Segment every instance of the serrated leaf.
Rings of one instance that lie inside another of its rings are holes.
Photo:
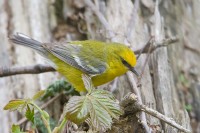
[[[77,124],[78,124],[86,120],[87,118],[87,122],[89,120],[91,124],[89,124],[92,128],[98,131],[104,131],[109,128],[111,128],[112,122],[112,118],[118,119],[122,112],[118,103],[114,97],[110,92],[103,90],[99,90],[95,89],[97,90],[93,90],[85,96],[75,96],[71,98],[70,99],[65,108],[65,111],[67,119],[68,119]]]
[[[112,122],[112,118],[118,119],[122,112],[118,103],[112,94],[113,93],[111,93],[107,91],[98,89],[99,90],[94,90],[90,95],[91,102],[92,108],[90,112],[91,122],[94,129],[98,131],[104,131],[109,128],[111,128]]]
[[[36,100],[43,96],[45,94],[45,90],[41,90],[39,91],[33,96],[32,100]]]
[[[11,110],[12,111],[17,109],[21,107],[25,104],[26,104],[26,100],[20,99],[17,99],[13,100],[9,101],[9,102],[4,108],[4,110]]]
[[[99,102],[95,99],[92,99],[90,100],[92,107],[90,111],[90,115],[93,128],[98,131],[104,131],[109,128],[111,128],[112,120],[111,116],[109,114]]]
[[[65,107],[64,111],[66,115],[67,119],[77,124],[84,122],[88,116],[90,108],[87,97],[85,96],[75,96],[71,97]]]
[[[91,96],[95,97],[95,99],[99,102],[100,106],[102,106],[113,118],[118,119],[119,117],[122,113],[122,111],[119,104],[111,93],[107,91],[98,89],[99,90],[95,90],[92,94],[91,92]]]
[[[13,133],[25,133],[20,130],[20,126],[18,125],[12,125],[12,130],[11,128],[12,132]]]
[[[32,111],[28,105],[27,104],[27,108],[25,114],[26,118],[34,124],[34,117],[35,119],[34,114],[35,116],[34,108],[32,108]]]
[[[111,92],[103,90],[104,89],[95,89],[97,90],[93,91],[91,95],[94,97],[96,97],[104,99],[110,99],[115,101],[116,98],[114,96]]]

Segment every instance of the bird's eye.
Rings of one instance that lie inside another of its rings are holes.
[[[122,58],[121,59],[121,60],[124,65],[125,66],[129,68],[132,68],[130,64],[125,60]]]

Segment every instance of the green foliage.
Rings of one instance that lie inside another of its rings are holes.
[[[41,133],[51,133],[52,130],[60,132],[63,128],[68,119],[69,120],[77,124],[79,124],[83,122],[87,122],[90,127],[90,131],[105,131],[111,127],[113,120],[111,119],[118,119],[122,112],[118,103],[113,95],[109,92],[105,90],[97,89],[94,88],[90,78],[86,75],[83,75],[84,84],[88,92],[86,95],[79,96],[75,96],[71,97],[65,107],[64,112],[65,116],[61,124],[56,127],[55,121],[50,118],[48,113],[40,108],[40,107],[33,102],[41,97],[44,99],[50,96],[52,96],[59,92],[64,92],[72,94],[76,93],[72,87],[67,82],[63,80],[57,81],[53,84],[50,85],[46,91],[43,90],[38,92],[30,99],[20,99],[12,100],[3,108],[6,110],[19,110],[26,109],[25,115],[27,119],[33,123]],[[13,125],[12,130],[13,133],[22,133],[19,126]],[[39,112],[40,116],[35,114],[35,108]]]
[[[64,80],[59,80],[53,83],[54,84],[49,85],[45,92],[44,96],[42,97],[42,101],[43,100],[49,97],[56,95],[58,93],[60,93],[64,91],[65,93],[70,94],[78,94],[68,82]]]
[[[38,106],[34,103],[35,100],[41,97],[44,93],[44,91],[40,91],[38,92],[30,99],[18,99],[9,101],[9,102],[4,108],[4,110],[11,110],[9,111],[18,110],[20,111],[26,108],[26,110],[25,115],[27,119],[33,123],[34,123],[35,118],[35,114],[34,109],[37,109],[41,115],[40,121],[42,117],[42,121],[44,122],[47,129],[49,133],[51,132],[50,129],[51,131],[49,124],[49,114],[45,111],[44,111]],[[13,126],[12,130],[16,132],[17,133],[21,130],[16,126]],[[32,109],[30,107],[31,105]]]
[[[185,105],[185,109],[188,111],[192,111],[193,108],[191,104],[187,104],[189,105]]]
[[[81,123],[87,119],[90,119],[91,121],[91,125],[90,123],[91,128],[92,128],[98,131],[104,131],[109,128],[111,128],[112,120],[112,118],[118,119],[122,112],[118,103],[113,99],[113,95],[109,92],[104,90],[96,90],[98,89],[94,90],[89,94],[88,94],[85,96],[74,96],[71,98],[70,99],[64,109],[66,114],[67,119],[73,122],[78,124]]]
[[[43,90],[40,91],[35,94],[32,98],[24,99],[17,99],[9,101],[9,102],[4,108],[4,110],[8,110],[12,111],[16,110],[21,111],[25,109],[26,109],[25,114],[26,118],[34,124],[35,124],[35,109],[37,109],[39,111],[41,118],[39,118],[40,122],[44,123],[43,124],[43,126],[46,130],[45,131],[49,133],[51,132],[51,127],[55,127],[55,125],[50,118],[48,113],[40,108],[40,107],[35,104],[34,101],[42,97],[43,98],[47,98],[47,97],[55,95],[55,93],[57,93],[63,91],[66,93],[70,93],[71,94],[76,93],[73,88],[72,88],[70,84],[63,80],[59,80],[61,81],[58,81],[48,87],[47,91]],[[17,133],[21,130],[20,129],[19,127],[14,125],[12,129],[14,129],[12,130]],[[61,130],[61,127],[58,127],[58,130]],[[63,124],[65,124],[64,122]],[[43,133],[43,130],[42,131]]]
[[[118,119],[122,112],[119,105],[116,101],[113,95],[109,92],[105,90],[95,89],[93,87],[90,79],[86,77],[83,76],[84,83],[89,93],[85,96],[74,96],[70,98],[70,99],[66,105],[64,111],[66,115],[66,118],[71,121],[78,124],[81,123],[86,120],[92,122],[88,125],[90,125],[92,129],[94,129],[98,131],[104,131],[109,128],[111,128],[112,120],[112,118]]]
[[[42,90],[38,91],[33,97],[32,100],[34,100],[34,101],[38,99],[45,94],[46,90]]]
[[[42,90],[38,92],[30,99],[29,98],[27,99],[18,99],[10,100],[8,104],[4,107],[4,110],[8,110],[12,111],[17,110],[21,111],[22,110],[26,107],[31,103],[39,98],[43,95],[44,95],[45,91],[43,90]]]
[[[19,125],[12,125],[12,130],[11,128],[12,132],[13,133],[24,133],[26,132],[22,132]]]
[[[26,118],[34,124],[34,114],[35,116],[34,108],[32,108],[32,111],[29,106],[28,104],[27,107],[25,114]]]
[[[4,107],[4,110],[8,110],[12,111],[17,110],[21,111],[21,109],[25,109],[23,108],[27,105],[27,101],[29,101],[29,99],[23,100],[25,99],[16,99],[14,100],[10,100],[8,104]]]

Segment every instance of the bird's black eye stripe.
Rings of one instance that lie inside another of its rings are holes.
[[[133,67],[126,61],[122,58],[121,59],[122,62],[126,67],[131,68]]]

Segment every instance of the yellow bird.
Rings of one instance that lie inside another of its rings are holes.
[[[116,43],[107,43],[93,40],[79,41],[64,42],[54,43],[42,43],[31,38],[21,33],[16,34],[9,38],[14,43],[29,47],[35,50],[40,54],[49,60],[54,68],[60,73],[65,76],[68,81],[74,86],[77,91],[82,92],[86,91],[84,84],[82,80],[82,74],[86,74],[90,76],[93,83],[95,87],[106,83],[113,80],[116,77],[124,74],[129,70],[138,75],[134,68],[136,64],[136,57],[132,50],[122,44]]]

